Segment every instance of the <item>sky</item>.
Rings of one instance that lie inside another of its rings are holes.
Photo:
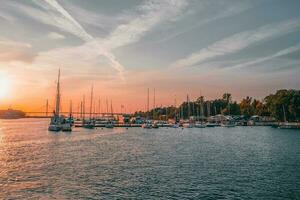
[[[11,107],[28,111],[38,111],[44,109],[47,98],[51,107],[54,105],[55,87],[59,68],[61,73],[62,107],[66,110],[71,99],[76,110],[84,94],[89,100],[91,87],[94,84],[94,99],[101,101],[101,109],[105,109],[106,99],[113,102],[114,110],[120,112],[122,104],[126,111],[144,110],[147,100],[147,88],[150,88],[150,109],[153,105],[153,88],[156,88],[156,105],[171,105],[185,100],[188,93],[192,100],[201,95],[209,99],[218,98],[227,91],[233,95],[233,99],[238,101],[247,96],[252,96],[259,99],[282,88],[300,89],[300,0],[228,0],[224,1],[214,0],[84,0],[8,0],[0,3],[0,108]]]

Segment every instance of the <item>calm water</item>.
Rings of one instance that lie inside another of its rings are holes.
[[[47,131],[48,120],[27,119],[8,121],[0,121],[0,199],[54,199],[149,199],[300,199],[300,130],[279,130],[266,127],[209,128],[203,129],[172,129],[163,128],[156,130],[145,130],[138,128],[124,129],[126,128],[85,130],[79,128],[71,133],[64,133],[54,134]]]

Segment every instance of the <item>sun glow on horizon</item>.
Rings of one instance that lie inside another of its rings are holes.
[[[0,99],[4,99],[8,97],[10,89],[10,82],[8,78],[2,74],[0,74]]]

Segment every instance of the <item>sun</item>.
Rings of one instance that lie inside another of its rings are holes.
[[[0,99],[3,99],[7,97],[9,92],[10,82],[9,84],[9,79],[6,77],[2,75],[0,75]]]

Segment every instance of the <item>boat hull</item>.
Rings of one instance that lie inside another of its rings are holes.
[[[92,124],[86,124],[82,126],[84,127],[82,128],[90,129],[94,129],[96,127]]]
[[[114,128],[114,125],[112,124],[107,124],[106,123],[105,128],[109,128],[110,129]]]
[[[144,124],[143,123],[142,128],[147,129],[151,129],[152,127],[152,125],[150,124]]]
[[[184,126],[182,127],[187,128],[193,128],[193,125],[188,123],[182,125]]]
[[[204,124],[195,124],[195,128],[206,128],[206,125]]]
[[[71,132],[72,130],[72,128],[71,124],[63,124],[61,130],[65,132]]]
[[[229,128],[236,127],[236,125],[234,124],[221,124],[221,127],[224,127],[227,128],[225,127]]]
[[[63,129],[62,128],[60,125],[49,125],[48,130],[53,132],[57,132]]]

